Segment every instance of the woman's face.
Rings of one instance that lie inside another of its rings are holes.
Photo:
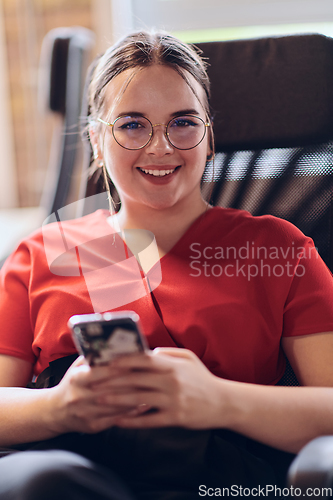
[[[137,210],[140,205],[157,209],[166,209],[188,203],[192,204],[201,200],[200,182],[209,152],[209,134],[207,133],[199,145],[189,150],[180,150],[173,147],[168,141],[165,135],[165,128],[161,124],[167,124],[171,119],[180,114],[188,114],[200,116],[206,123],[207,119],[201,102],[204,102],[204,91],[198,82],[187,72],[187,76],[199,99],[195,95],[184,79],[172,68],[161,65],[154,65],[137,72],[126,88],[128,80],[133,70],[128,70],[120,74],[109,83],[106,91],[105,114],[100,118],[111,123],[120,116],[136,114],[148,118],[153,125],[158,124],[154,127],[153,137],[149,144],[140,150],[127,150],[120,146],[113,137],[111,127],[103,125],[100,148],[108,172],[117,189],[123,206],[127,210]],[[156,171],[166,175],[156,176]],[[167,174],[161,171],[172,171]]]

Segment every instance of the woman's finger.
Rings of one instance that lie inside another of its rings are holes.
[[[168,379],[165,373],[157,373],[153,375],[149,372],[144,372],[138,373],[128,372],[128,373],[120,375],[97,385],[96,388],[100,393],[107,392],[118,393],[124,391],[158,391],[160,390],[167,391],[170,384]]]
[[[153,351],[150,351],[144,354],[134,354],[124,356],[120,356],[114,360],[113,359],[112,365],[115,369],[122,370],[126,370],[139,371],[143,370],[160,372],[162,371],[167,372],[171,370],[171,366],[161,359],[163,358],[158,359],[153,353]]]
[[[85,361],[75,365],[73,364],[69,369],[64,378],[65,380],[68,378],[72,381],[79,386],[88,386],[100,383],[107,381],[111,378],[117,377],[121,372],[116,368],[112,366],[107,365],[99,366],[89,366]]]
[[[101,395],[96,398],[97,405],[104,405],[107,407],[136,407],[140,405],[146,405],[150,407],[159,408],[167,408],[170,404],[170,399],[169,395],[161,392],[151,391],[139,391],[135,392],[131,391],[130,392],[122,391],[121,393],[109,394],[105,395]]]

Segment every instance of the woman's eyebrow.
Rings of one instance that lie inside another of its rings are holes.
[[[199,111],[195,109],[184,109],[171,114],[171,115],[169,116],[174,117],[185,115],[199,115]]]
[[[199,111],[193,108],[189,108],[189,109],[180,110],[170,114],[170,117],[173,118],[178,116],[189,115],[199,115]],[[147,117],[148,116],[144,113],[139,112],[135,111],[129,111],[127,112],[123,112],[118,114],[116,118],[123,116],[143,117]]]
[[[123,112],[118,114],[116,118],[122,117],[124,116],[141,117],[145,117],[146,115],[147,114],[135,111],[131,111],[127,112]]]

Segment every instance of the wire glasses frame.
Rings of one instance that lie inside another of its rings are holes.
[[[154,127],[159,126],[164,126],[165,130],[164,134],[172,147],[181,150],[189,150],[198,146],[203,140],[206,134],[206,129],[211,125],[200,117],[192,115],[184,115],[173,118],[166,124],[158,123],[153,125],[147,117],[124,115],[117,118],[111,123],[98,118],[96,120],[112,128],[113,137],[118,144],[125,149],[132,150],[139,150],[144,148],[151,142],[153,135]],[[190,147],[181,147],[176,145],[178,139],[181,142],[185,140],[192,142]],[[139,142],[140,146],[130,147],[124,144],[126,137],[127,143],[131,143]],[[198,126],[201,127],[202,133],[198,136]],[[117,123],[120,127],[116,130]]]

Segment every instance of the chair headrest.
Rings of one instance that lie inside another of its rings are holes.
[[[215,138],[218,151],[225,151],[268,148],[275,147],[292,147],[324,142],[333,139],[333,39],[322,35],[310,34],[235,41],[213,42],[196,44],[203,52],[203,56],[208,58],[209,66],[208,71],[211,81],[211,103],[213,111]]]
[[[77,83],[77,88],[73,89],[72,94],[68,91],[68,86],[73,86],[72,82],[68,83],[71,70],[77,73],[81,72],[79,66],[84,66],[84,58],[79,51],[89,52],[95,42],[95,36],[93,32],[85,28],[78,26],[72,27],[61,27],[55,28],[48,32],[44,38],[41,51],[39,73],[39,86],[38,90],[39,106],[41,111],[48,110],[65,115],[68,103],[75,99],[81,100],[81,84],[80,79]]]

